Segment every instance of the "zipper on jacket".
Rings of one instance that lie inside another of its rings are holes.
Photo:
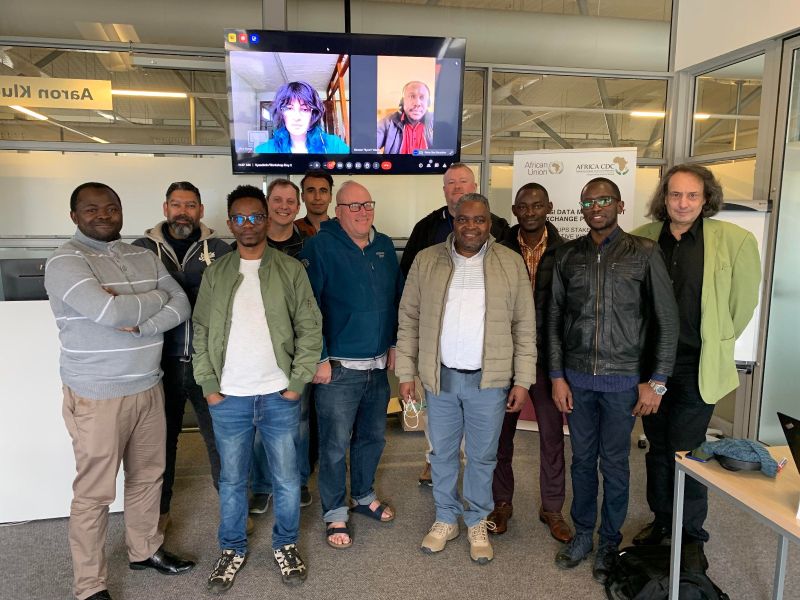
[[[597,280],[595,309],[595,346],[593,372],[593,375],[597,376],[597,367],[599,351],[600,318],[600,298],[601,294],[600,285],[600,273],[601,253],[600,248],[598,245],[596,266],[597,274],[596,278]]]
[[[435,374],[436,386],[435,393],[438,394],[441,392],[441,381],[440,377],[442,361],[441,360],[441,333],[443,325],[444,315],[444,308],[446,304],[447,297],[454,274],[455,268],[449,249],[446,249],[447,257],[450,267],[450,272],[444,290],[444,296],[442,300],[442,311],[440,315],[438,327],[439,335],[437,338],[437,364],[435,368]]]
[[[198,242],[194,242],[189,248],[184,256],[184,260],[180,263],[177,259],[177,256],[172,248],[165,242],[157,242],[157,246],[163,245],[166,252],[168,247],[172,254],[168,251],[167,254],[175,264],[179,272],[185,272],[185,267],[191,257],[193,251],[197,248],[200,248]],[[182,324],[185,330],[184,337],[184,341],[183,354],[184,358],[189,357],[191,329],[191,317]]]

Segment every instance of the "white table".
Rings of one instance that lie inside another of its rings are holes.
[[[670,572],[670,600],[678,600],[679,576],[682,539],[683,505],[686,475],[704,484],[709,490],[718,492],[736,506],[751,514],[778,533],[777,555],[772,598],[778,600],[783,597],[786,562],[789,540],[800,543],[800,520],[796,518],[800,488],[800,476],[787,445],[767,449],[777,461],[786,456],[789,461],[775,479],[769,478],[759,472],[733,472],[723,469],[716,460],[703,463],[685,457],[686,452],[677,452],[675,458],[676,466],[674,488],[673,521]]]

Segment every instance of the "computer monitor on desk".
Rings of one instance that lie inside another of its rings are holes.
[[[6,301],[47,300],[47,294],[44,286],[45,258],[22,258],[18,259],[0,259],[0,299]]]

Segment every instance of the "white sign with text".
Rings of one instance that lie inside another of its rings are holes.
[[[609,148],[609,149],[533,151],[518,152],[514,153],[512,200],[518,189],[528,183],[538,183],[547,189],[553,210],[548,218],[565,238],[574,239],[589,232],[579,207],[580,192],[587,182],[597,177],[603,177],[613,181],[620,189],[622,199],[627,205],[623,213],[619,215],[619,226],[628,231],[633,228],[633,204],[635,196],[635,184],[637,148]]]

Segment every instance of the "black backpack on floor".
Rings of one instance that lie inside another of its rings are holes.
[[[605,585],[606,594],[609,600],[668,600],[669,593],[670,546],[631,546],[619,551]],[[728,596],[719,589],[706,575],[708,564],[701,547],[696,544],[685,544],[683,548],[679,592],[679,600],[729,600]]]

